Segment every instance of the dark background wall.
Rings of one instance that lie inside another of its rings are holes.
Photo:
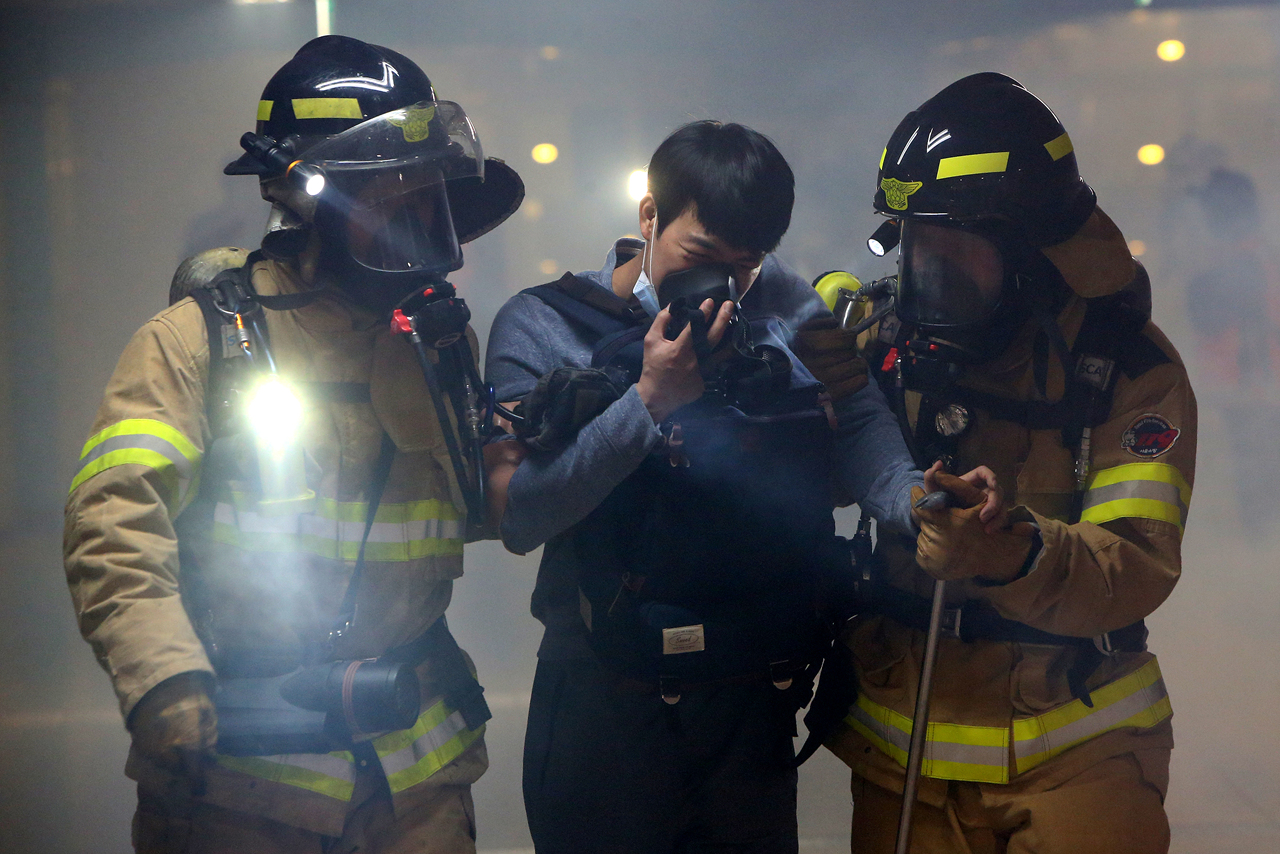
[[[1279,173],[1280,11],[1273,4],[1080,2],[746,2],[729,0],[571,3],[480,0],[462,4],[335,0],[332,30],[394,47],[421,63],[443,97],[465,105],[489,154],[512,162],[529,186],[525,206],[504,227],[466,247],[467,266],[453,279],[471,305],[482,341],[494,312],[511,293],[569,270],[597,268],[611,240],[637,227],[625,181],[668,132],[688,120],[707,117],[744,122],[769,134],[792,163],[798,179],[796,215],[779,253],[806,276],[842,266],[864,276],[891,272],[861,247],[876,223],[869,206],[880,149],[901,116],[946,84],[974,70],[999,70],[1018,78],[1054,108],[1072,135],[1082,170],[1153,275],[1156,318],[1187,357],[1202,402],[1200,468],[1186,542],[1186,578],[1149,624],[1176,706],[1179,743],[1169,804],[1177,852],[1280,850],[1280,742],[1267,722],[1280,697],[1275,666],[1280,539],[1272,526],[1246,527],[1232,438],[1242,405],[1280,404],[1273,374],[1245,391],[1216,381],[1186,310],[1193,267],[1230,280],[1240,261],[1187,200],[1184,164],[1142,165],[1135,151],[1150,142],[1200,158],[1247,172],[1259,190],[1257,249],[1272,263]],[[250,179],[221,176],[269,75],[316,31],[316,9],[309,0],[247,5],[211,0],[0,1],[0,771],[0,851],[126,852],[132,791],[121,773],[126,740],[107,682],[77,634],[60,569],[60,506],[102,389],[125,342],[141,322],[165,305],[168,280],[182,257],[219,244],[256,245],[267,213]],[[528,845],[519,795],[519,747],[538,627],[526,612],[537,556],[517,558],[487,542],[470,547],[450,618],[481,670],[497,715],[489,730],[493,769],[477,787],[481,851],[519,850]],[[836,761],[821,755],[802,771],[802,836],[809,851],[846,850],[848,777]],[[1156,44],[1174,37],[1186,43],[1187,55],[1173,64],[1156,58]],[[559,146],[554,164],[535,164],[529,151],[543,141]]]

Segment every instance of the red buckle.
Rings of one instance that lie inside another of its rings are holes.
[[[390,325],[390,330],[392,334],[400,334],[409,333],[413,331],[412,323],[408,317],[399,309],[395,309],[392,314]]]

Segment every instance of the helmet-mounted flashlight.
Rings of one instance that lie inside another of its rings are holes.
[[[900,224],[898,219],[888,219],[877,228],[867,242],[869,252],[878,257],[882,257],[892,250],[898,245],[900,238]]]
[[[316,167],[297,158],[290,140],[278,142],[270,137],[247,131],[241,138],[240,143],[242,148],[266,167],[268,175],[283,176],[309,196],[318,196],[324,189],[326,180],[322,172]]]

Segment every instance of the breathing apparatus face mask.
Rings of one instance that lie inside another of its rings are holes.
[[[1021,314],[1017,310],[1018,280],[996,235],[952,224],[945,225],[909,218],[902,223],[896,313],[899,320],[912,330],[908,356],[917,386],[928,386],[955,380],[965,365],[985,362],[999,355],[1009,345]]]

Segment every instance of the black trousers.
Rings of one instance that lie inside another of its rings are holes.
[[[539,661],[534,681],[524,753],[524,798],[532,837],[538,854],[745,852],[753,854],[796,854],[796,772],[790,765],[795,710],[788,695],[764,681],[685,690],[678,704],[666,705],[655,688],[648,691],[610,674],[593,661]]]

